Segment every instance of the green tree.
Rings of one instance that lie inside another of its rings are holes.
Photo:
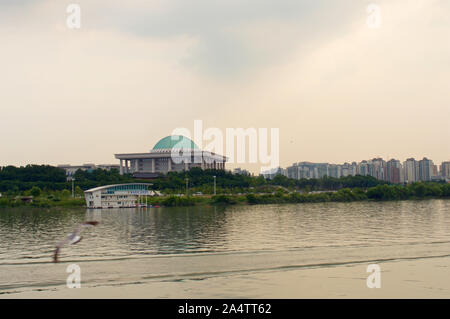
[[[83,190],[78,186],[76,186],[75,189],[75,194],[79,196],[83,196],[84,194]]]
[[[62,189],[61,195],[63,198],[67,198],[70,197],[71,193],[69,190],[65,189],[63,191]]]
[[[41,194],[41,189],[39,187],[35,186],[33,186],[30,192],[30,194],[34,197],[39,197]]]

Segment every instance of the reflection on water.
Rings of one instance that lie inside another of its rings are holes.
[[[92,210],[76,209],[40,209],[20,208],[0,210],[0,293],[64,285],[66,276],[65,269],[69,263],[77,263],[83,268],[83,281],[86,285],[99,286],[115,283],[144,282],[148,280],[182,280],[186,278],[203,278],[229,273],[247,273],[295,268],[401,258],[419,258],[448,255],[450,244],[450,200],[428,200],[373,203],[322,203],[318,204],[171,208]],[[84,220],[99,220],[100,224],[83,232],[83,239],[79,244],[64,248],[60,256],[62,263],[54,265],[50,262],[55,243],[62,239]]]

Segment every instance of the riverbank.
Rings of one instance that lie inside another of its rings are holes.
[[[5,207],[36,207],[40,208],[63,207],[72,208],[81,207],[85,207],[86,203],[84,198],[62,198],[64,199],[55,198],[39,197],[35,198],[25,197],[26,198],[20,197],[8,198],[2,197],[4,198],[0,198],[0,208]]]
[[[420,200],[435,199],[446,199],[450,198],[449,196],[426,195],[420,196],[415,195],[381,198],[375,198],[369,197],[367,193],[360,190],[355,190],[346,189],[335,192],[310,193],[306,194],[294,193],[284,194],[280,193],[276,194],[257,194],[235,195],[198,196],[194,197],[184,197],[170,196],[163,198],[153,198],[149,199],[148,204],[170,207],[197,206],[200,205],[243,205],[286,204],[313,203],[338,202],[380,201]]]
[[[434,199],[446,199],[450,198],[450,184],[434,184],[417,183],[405,186],[395,185],[380,185],[366,189],[356,188],[345,188],[335,191],[326,191],[303,193],[295,191],[290,192],[280,188],[276,192],[259,194],[252,193],[244,194],[230,194],[191,196],[179,196],[171,195],[167,196],[149,197],[146,199],[148,205],[155,205],[169,207],[179,207],[205,205],[229,205],[242,204],[246,205],[265,204],[306,203],[339,202],[376,201],[411,200]],[[26,206],[47,208],[54,207],[85,207],[85,202],[84,198],[70,198],[41,197],[33,198],[32,201],[24,201],[17,197],[15,198],[0,198],[0,207],[11,207]]]
[[[282,193],[268,194],[225,195],[183,196],[169,196],[151,197],[147,198],[147,204],[153,206],[155,205],[165,207],[181,207],[211,205],[251,205],[284,204],[318,203],[337,202],[387,201],[414,200],[441,199],[449,199],[450,197],[444,193],[431,194],[397,193],[394,197],[388,193],[381,193],[386,196],[371,196],[374,190],[363,191],[360,189],[343,189],[336,192],[327,192],[300,194],[295,192],[286,194]],[[87,202],[82,198],[72,198],[53,200],[39,198],[35,199],[31,202],[25,202],[18,199],[10,199],[2,198],[0,201],[0,208],[5,207],[38,207],[42,208],[63,207],[70,208],[85,207]],[[381,186],[381,188],[397,187],[397,186]]]

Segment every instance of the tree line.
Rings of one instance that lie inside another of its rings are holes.
[[[336,178],[326,176],[318,179],[302,179],[296,180],[279,174],[272,179],[266,179],[262,176],[239,175],[223,170],[203,170],[199,168],[193,168],[189,171],[175,172],[170,172],[150,181],[146,180],[136,180],[129,174],[120,175],[118,170],[114,169],[110,170],[96,169],[91,171],[77,170],[74,175],[76,191],[79,193],[90,188],[111,184],[117,184],[137,182],[151,183],[153,189],[168,194],[174,194],[185,193],[187,184],[190,193],[199,192],[212,195],[214,187],[214,175],[216,182],[216,194],[258,193],[271,193],[279,189],[283,189],[287,192],[296,190],[305,193],[312,191],[335,191],[343,189],[352,189],[357,188],[365,191],[369,189],[374,198],[401,197],[409,196],[407,192],[411,189],[426,194],[438,188],[437,183],[418,183],[412,188],[405,187],[401,185],[390,185],[385,181],[378,180],[370,176],[351,176]],[[12,166],[0,167],[0,192],[13,195],[23,193],[32,189],[46,191],[56,191],[71,190],[72,183],[66,180],[66,175],[63,169],[47,165],[29,165],[22,167],[16,167]]]

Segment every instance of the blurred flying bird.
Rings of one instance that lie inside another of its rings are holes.
[[[80,234],[84,226],[95,226],[100,222],[94,221],[88,221],[83,223],[78,225],[78,226],[72,233],[67,236],[67,238],[57,244],[56,249],[54,253],[53,260],[54,264],[58,262],[58,256],[61,249],[64,245],[68,244],[68,245],[72,244],[76,244],[81,241],[82,237],[81,238]]]

